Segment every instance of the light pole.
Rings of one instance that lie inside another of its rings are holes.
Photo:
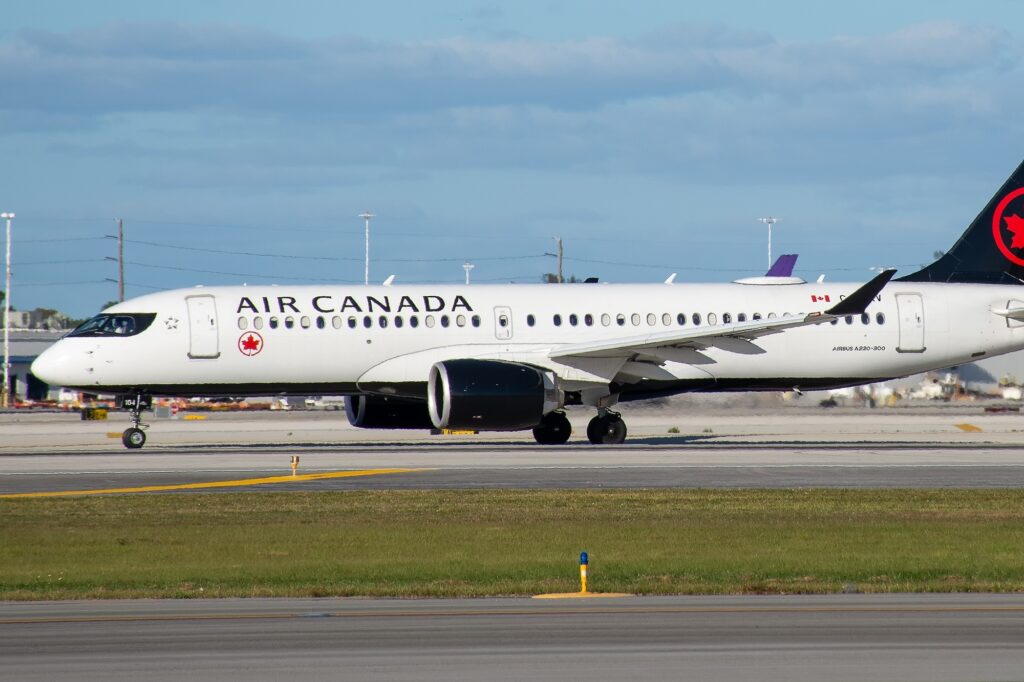
[[[781,219],[771,216],[767,217],[764,217],[757,219],[768,226],[768,268],[770,269],[772,265],[772,251],[771,247],[772,233],[772,226],[777,223]]]
[[[369,282],[369,249],[370,227],[370,220],[376,216],[368,211],[364,211],[359,217],[364,219],[365,223],[365,257],[364,282],[367,286]]]
[[[6,257],[5,280],[4,312],[3,321],[4,326],[3,335],[3,354],[4,358],[3,367],[2,400],[2,408],[8,408],[10,404],[10,364],[9,333],[10,325],[9,321],[11,280],[11,222],[16,217],[14,212],[0,212],[0,219],[6,220]]]
[[[470,271],[475,268],[475,265],[467,261],[462,266],[465,271],[465,284],[468,285],[470,284]]]

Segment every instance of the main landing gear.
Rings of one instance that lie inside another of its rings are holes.
[[[592,444],[614,445],[623,444],[627,435],[627,427],[619,414],[606,409],[601,409],[596,417],[589,422],[587,429],[587,437]],[[571,435],[572,429],[569,421],[564,412],[556,411],[544,416],[540,424],[533,429],[533,434],[537,443],[544,445],[560,445],[566,443]]]
[[[537,443],[544,445],[560,445],[566,443],[571,435],[572,429],[569,421],[564,412],[556,411],[547,414],[542,419],[541,423],[533,429],[533,434]]]
[[[151,408],[152,402],[151,397],[138,393],[131,396],[124,396],[121,406],[129,410],[132,426],[125,430],[122,435],[122,442],[125,447],[131,449],[137,449],[142,448],[146,441],[146,435],[143,429],[148,428],[147,424],[141,424],[141,411]]]
[[[599,414],[588,423],[587,434],[589,441],[593,444],[616,445],[621,444],[625,441],[627,434],[627,428],[620,414],[607,410],[599,410]]]

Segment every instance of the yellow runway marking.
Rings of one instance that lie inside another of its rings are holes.
[[[532,599],[579,599],[602,598],[613,598],[632,597],[636,595],[629,593],[578,592],[573,593],[553,593],[533,595]]]
[[[399,469],[381,469],[338,471],[297,475],[289,475],[261,478],[164,485],[87,490],[75,490],[6,494],[0,495],[0,499],[54,497],[113,494],[175,491],[262,485],[341,478],[358,477],[426,471],[428,469]]]
[[[972,424],[966,423],[960,424],[955,424],[956,427],[965,432],[983,432],[982,428]]]

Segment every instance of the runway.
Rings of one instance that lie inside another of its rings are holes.
[[[521,599],[439,600],[280,599],[141,601],[0,604],[0,678],[21,680],[262,679],[422,680],[623,680],[685,679],[704,680],[1019,680],[1024,660],[1024,595],[840,595],[793,597],[673,597],[556,601]]]
[[[93,491],[194,493],[201,492],[386,489],[545,488],[788,488],[811,487],[878,488],[1024,488],[1024,420],[1015,415],[985,415],[978,409],[967,413],[936,410],[914,413],[794,411],[782,414],[725,413],[633,416],[633,437],[622,446],[595,446],[575,440],[564,446],[537,446],[527,434],[482,434],[467,436],[426,436],[421,432],[359,430],[346,426],[336,414],[255,415],[216,415],[204,422],[164,422],[153,425],[146,449],[130,451],[108,436],[110,424],[91,424],[61,415],[3,423],[5,439],[0,444],[0,495]],[[671,423],[681,423],[688,433],[666,434]],[[290,460],[299,456],[298,477],[291,477]]]

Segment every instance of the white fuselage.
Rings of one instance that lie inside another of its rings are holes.
[[[369,286],[234,286],[174,290],[140,297],[115,305],[105,313],[156,313],[152,325],[134,337],[67,337],[43,353],[32,369],[45,382],[102,393],[141,389],[159,395],[353,394],[363,392],[424,397],[429,368],[438,361],[462,357],[507,360],[552,370],[564,390],[621,395],[623,399],[691,390],[806,389],[864,383],[955,365],[1024,348],[1024,324],[993,313],[1014,303],[1015,287],[1002,285],[910,283],[892,281],[862,315],[790,330],[747,341],[720,339],[711,345],[668,348],[650,356],[553,359],[548,355],[561,346],[693,327],[726,326],[740,321],[825,310],[859,287],[850,283],[758,284]]]

